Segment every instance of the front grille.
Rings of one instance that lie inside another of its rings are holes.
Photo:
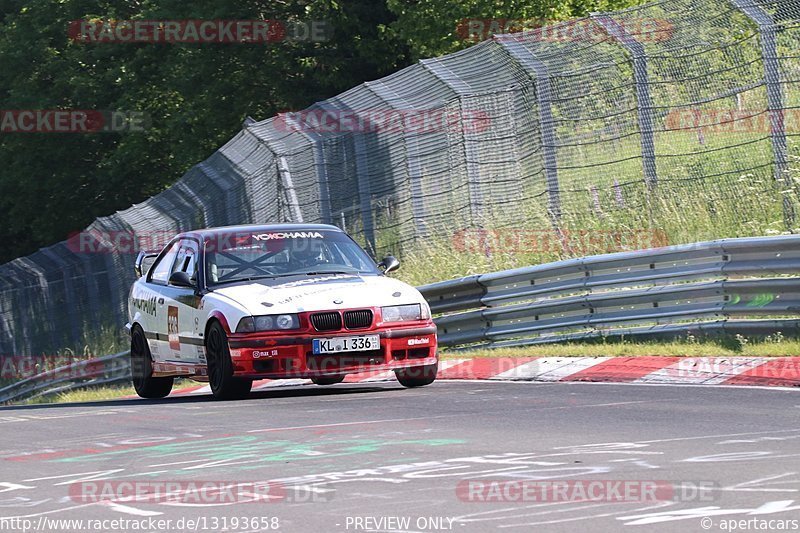
[[[341,315],[337,312],[331,312],[313,313],[310,318],[312,324],[317,331],[336,331],[342,329],[342,322]]]
[[[361,329],[370,327],[372,323],[373,315],[372,311],[368,309],[364,310],[360,310],[346,311],[344,314],[344,324],[347,329]]]

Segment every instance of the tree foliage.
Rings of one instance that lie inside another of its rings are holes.
[[[143,132],[75,134],[57,133],[0,133],[0,263],[61,240],[88,225],[94,218],[116,212],[159,192],[235,134],[247,115],[261,120],[283,110],[300,109],[366,81],[384,76],[421,57],[443,54],[473,44],[458,34],[457,25],[466,18],[560,19],[632,3],[626,0],[245,0],[238,2],[157,0],[0,0],[0,110],[42,109],[113,110],[144,112],[150,120]],[[82,19],[151,20],[189,19],[325,21],[333,28],[332,38],[319,42],[290,40],[265,44],[215,44],[81,43],[68,38],[69,22]]]
[[[556,21],[585,16],[592,12],[613,10],[639,4],[641,0],[387,0],[389,8],[398,18],[390,26],[391,32],[412,49],[412,59],[433,57],[459,50],[475,43],[474,34],[489,36],[493,33],[501,33],[505,28],[514,31],[533,28]],[[476,33],[469,32],[468,24],[472,21],[475,25]]]

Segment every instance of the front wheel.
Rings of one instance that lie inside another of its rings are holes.
[[[220,323],[216,322],[209,329],[206,344],[209,380],[212,393],[215,398],[228,400],[245,398],[249,395],[252,385],[252,379],[235,378],[226,334]]]
[[[399,369],[395,371],[399,383],[405,387],[411,388],[429,385],[435,381],[438,370],[438,362],[437,364]]]
[[[319,385],[332,385],[340,383],[345,379],[345,375],[340,375],[336,376],[322,376],[312,377],[311,380],[314,384]]]
[[[153,370],[151,353],[144,333],[140,326],[135,325],[131,334],[131,373],[133,386],[137,395],[143,398],[152,399],[166,397],[171,391],[174,379],[173,377],[153,377]]]

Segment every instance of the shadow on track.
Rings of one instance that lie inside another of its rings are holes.
[[[327,396],[342,396],[355,394],[378,393],[395,391],[406,389],[398,384],[389,382],[387,387],[343,385],[324,386],[303,385],[294,387],[286,386],[268,390],[254,391],[244,400],[215,400],[210,393],[204,394],[179,396],[160,399],[151,399],[131,398],[95,401],[79,402],[0,406],[0,412],[13,411],[47,409],[71,407],[114,407],[152,405],[167,405],[201,403],[209,402],[218,403],[237,403],[248,402],[262,399],[278,399],[300,397]]]

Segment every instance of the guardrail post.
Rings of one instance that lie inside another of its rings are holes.
[[[632,57],[634,76],[637,98],[637,109],[644,178],[648,188],[654,188],[658,183],[654,140],[653,111],[653,103],[650,95],[646,52],[643,45],[632,36],[618,23],[606,14],[593,13],[589,16],[605,30],[607,34],[613,38],[630,53]]]
[[[734,6],[758,26],[764,72],[764,79],[766,88],[771,130],[770,134],[775,162],[774,175],[776,182],[781,183],[786,179],[785,173],[788,167],[786,138],[784,116],[785,102],[781,82],[780,60],[778,55],[776,33],[777,27],[773,19],[762,7],[752,0],[730,0]]]
[[[535,84],[539,115],[544,169],[548,195],[548,211],[556,226],[561,214],[560,190],[558,178],[556,137],[552,109],[552,102],[549,72],[546,65],[541,61],[526,47],[512,37],[506,36],[494,36],[495,40],[510,57],[514,61],[519,64]],[[529,74],[532,70],[534,75]]]

